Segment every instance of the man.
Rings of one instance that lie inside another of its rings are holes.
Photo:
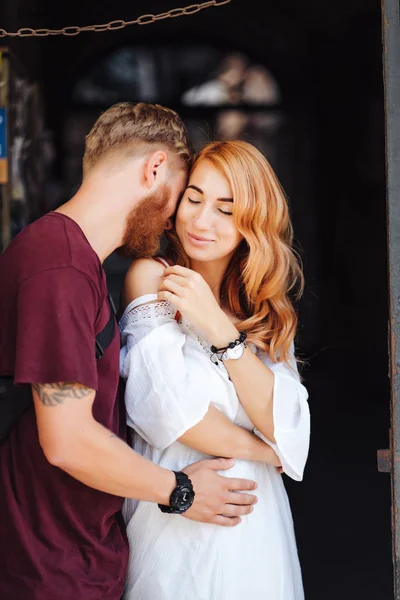
[[[15,384],[32,385],[34,408],[24,413],[0,448],[0,597],[9,600],[120,600],[128,556],[127,543],[120,510],[124,496],[160,503],[162,509],[183,512],[190,519],[232,526],[252,510],[255,496],[237,491],[254,489],[256,483],[219,476],[215,471],[230,468],[231,462],[222,460],[197,462],[178,476],[140,457],[125,442],[125,418],[122,401],[117,399],[119,372],[119,338],[118,331],[100,359],[96,361],[94,341],[109,319],[106,279],[101,263],[115,250],[122,247],[147,256],[155,252],[166,221],[174,212],[179,197],[185,186],[190,155],[183,125],[175,112],[160,106],[117,104],[100,116],[87,137],[81,187],[70,201],[23,229],[0,258],[0,375],[13,375]]]

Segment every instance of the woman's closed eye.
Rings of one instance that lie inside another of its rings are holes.
[[[225,215],[232,216],[233,213],[229,211],[224,210],[220,208],[218,208],[218,211],[223,214]],[[202,202],[198,200],[193,200],[193,199],[188,197],[188,202],[192,204],[199,204]]]

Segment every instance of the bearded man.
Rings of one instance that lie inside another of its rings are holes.
[[[33,403],[16,422],[0,447],[0,597],[9,600],[120,600],[128,559],[128,545],[121,510],[124,497],[169,505],[177,486],[176,474],[137,455],[125,442],[126,430],[123,398],[118,394],[120,341],[117,326],[108,346],[96,357],[96,340],[108,323],[115,324],[108,300],[106,277],[101,263],[118,248],[137,255],[150,256],[156,252],[165,223],[174,212],[185,185],[191,158],[183,122],[175,112],[159,105],[122,103],[112,106],[99,117],[86,139],[82,185],[71,200],[34,222],[19,233],[0,258],[0,376],[13,378],[14,384],[32,389]],[[212,523],[222,514],[230,514],[232,525],[238,524],[240,515],[249,513],[256,498],[251,494],[236,493],[238,499],[232,511],[231,490],[255,489],[255,482],[225,478],[216,472],[231,467],[230,461],[211,458],[186,467],[196,496],[184,517]]]

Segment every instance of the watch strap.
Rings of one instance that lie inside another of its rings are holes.
[[[184,472],[180,471],[173,471],[175,475],[177,483],[178,486],[183,485],[185,485],[191,488],[193,487],[190,479]]]
[[[185,487],[189,488],[192,492],[194,497],[193,485],[190,479],[184,472],[180,471],[172,471],[175,475],[177,485],[171,493],[171,497],[176,489],[181,487]],[[158,504],[159,509],[164,513],[182,514],[183,511],[176,510],[173,506],[168,505]]]

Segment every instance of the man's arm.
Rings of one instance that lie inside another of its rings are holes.
[[[48,461],[89,486],[115,495],[168,504],[169,495],[174,487],[174,474],[155,465],[131,450],[128,445],[95,420],[92,415],[92,407],[95,396],[95,391],[75,383],[59,383],[33,386],[36,413],[40,444]]]
[[[169,504],[169,497],[175,486],[175,477],[172,472],[152,463],[139,455],[120,439],[100,424],[93,418],[92,407],[96,392],[78,383],[60,382],[49,384],[36,384],[32,386],[40,444],[47,459],[51,464],[63,470],[86,485],[111,494],[165,504]],[[190,519],[224,525],[236,525],[240,520],[240,516],[251,512],[256,496],[238,491],[255,490],[255,482],[239,479],[222,477],[215,471],[230,468],[233,463],[222,461],[202,461],[187,468],[195,490],[195,503],[187,513]]]

